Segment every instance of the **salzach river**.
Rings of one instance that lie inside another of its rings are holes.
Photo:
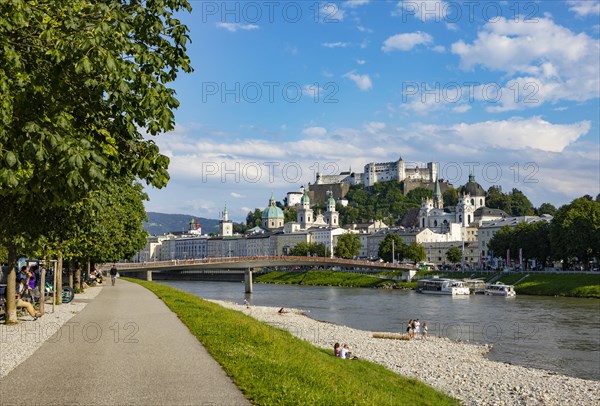
[[[245,297],[254,305],[297,308],[305,310],[312,318],[365,330],[395,332],[404,331],[408,319],[417,318],[428,324],[429,335],[441,336],[459,340],[494,344],[489,356],[493,360],[549,370],[582,378],[600,380],[600,300],[587,299],[522,296],[511,298],[476,295],[457,297],[418,294],[412,291],[354,288],[314,287],[291,285],[277,285],[255,284],[253,294],[245,295],[243,283],[184,281],[160,281],[166,284],[208,299],[224,300],[242,303]]]

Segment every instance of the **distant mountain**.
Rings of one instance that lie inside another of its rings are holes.
[[[202,218],[190,215],[178,214],[170,214],[151,212],[147,212],[148,218],[148,222],[144,222],[143,225],[144,229],[151,235],[162,235],[171,232],[178,232],[187,231],[189,227],[189,223],[191,219],[197,219],[200,223],[203,234],[209,234],[213,232],[218,232],[219,228],[219,220]]]

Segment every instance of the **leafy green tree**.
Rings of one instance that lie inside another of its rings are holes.
[[[426,251],[422,244],[416,242],[412,242],[404,248],[403,253],[404,258],[410,259],[415,264],[422,261],[426,258]]]
[[[414,189],[407,193],[406,198],[409,201],[416,205],[419,205],[415,207],[420,207],[423,198],[432,198],[433,196],[433,191],[420,187]]]
[[[340,258],[351,259],[359,255],[361,246],[360,237],[358,234],[351,233],[347,233],[339,236],[337,240],[337,245],[334,250],[335,256]]]
[[[502,193],[502,188],[499,186],[492,186],[487,190],[486,202],[486,206],[490,208],[494,208],[502,210],[507,213],[511,213],[511,204],[510,197]]]
[[[600,259],[600,203],[584,197],[573,200],[570,204],[560,207],[554,217],[552,223],[550,230],[550,238],[553,255],[557,258],[563,259],[565,265],[571,260],[575,259],[579,260],[584,267],[588,268],[590,260],[595,257]]]
[[[511,208],[510,213],[514,216],[528,216],[534,214],[533,205],[529,200],[519,189],[513,188],[510,195],[510,206]]]
[[[246,223],[249,229],[257,226],[261,226],[262,222],[262,211],[258,208],[256,208],[254,212],[249,212],[246,218]]]
[[[553,205],[549,203],[542,203],[538,209],[536,210],[536,214],[539,216],[546,214],[553,216],[554,216],[557,210],[557,208]]]
[[[297,209],[294,207],[288,207],[283,210],[284,216],[284,221],[285,223],[290,222],[296,222],[297,220]]]
[[[315,243],[299,242],[295,247],[290,250],[290,255],[295,256],[308,256],[327,257],[327,250],[325,245],[321,243]]]
[[[186,0],[174,0],[167,2],[91,2],[84,0],[46,2],[15,0],[0,4],[0,87],[2,94],[0,109],[0,196],[5,217],[12,217],[7,225],[0,226],[0,241],[8,248],[10,269],[7,281],[7,295],[14,299],[15,255],[29,246],[38,230],[32,219],[41,219],[45,209],[76,204],[86,199],[90,191],[101,190],[109,179],[122,176],[136,177],[156,187],[164,187],[168,180],[168,158],[160,153],[156,144],[145,136],[173,130],[175,121],[172,110],[178,106],[174,90],[166,86],[176,78],[178,71],[192,72],[186,52],[187,27],[174,17],[177,12],[191,9]],[[7,323],[16,320],[14,301],[9,299],[7,307]]]
[[[496,232],[488,244],[488,249],[493,251],[495,257],[504,258],[507,250],[510,249],[511,256],[515,256],[514,233],[514,229],[508,226],[505,226]]]
[[[462,260],[462,249],[458,247],[454,246],[447,250],[446,255],[446,259],[451,263],[455,265],[456,264],[461,262]]]
[[[442,194],[444,205],[445,206],[455,206],[458,202],[458,190],[452,187],[450,187]]]
[[[404,251],[406,247],[402,240],[400,236],[391,233],[386,235],[386,236],[379,246],[378,254],[379,258],[380,258],[387,262],[393,262],[394,259],[400,259],[400,260],[404,258]]]

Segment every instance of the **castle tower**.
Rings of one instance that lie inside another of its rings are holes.
[[[333,194],[331,190],[328,193],[328,198],[326,203],[327,209],[325,215],[325,220],[327,224],[331,227],[339,227],[339,214],[336,210],[336,204],[333,198]]]
[[[223,236],[232,236],[233,234],[233,225],[232,221],[229,221],[228,216],[228,212],[226,204],[225,205],[224,210],[222,214],[223,218],[220,222],[220,235]]]

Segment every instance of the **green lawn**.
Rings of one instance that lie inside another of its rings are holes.
[[[145,287],[155,293],[182,321],[221,365],[249,400],[258,405],[396,405],[400,404],[429,405],[459,405],[458,401],[443,394],[415,379],[408,379],[392,372],[379,365],[360,360],[344,360],[334,357],[332,350],[323,350],[293,336],[289,333],[258,321],[240,312],[227,309],[188,293],[166,286],[151,282],[128,279]]]
[[[313,270],[309,271],[298,271],[290,272],[276,271],[258,276],[255,280],[261,283],[294,284],[317,286],[331,286],[354,287],[383,287],[394,283],[391,281],[382,279],[367,275],[357,274],[347,272],[331,271],[320,271]]]
[[[600,275],[570,274],[531,274],[528,278],[515,287],[516,293],[521,294],[556,296],[562,296],[592,298],[600,298]],[[524,274],[508,275],[500,279],[500,281],[509,284],[513,284],[524,276]]]

